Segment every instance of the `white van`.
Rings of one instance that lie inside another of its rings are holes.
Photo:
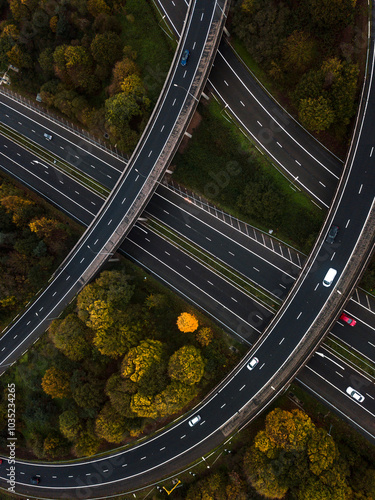
[[[337,270],[333,268],[330,268],[326,274],[324,279],[323,282],[323,286],[327,287],[331,286],[332,283],[337,273]]]

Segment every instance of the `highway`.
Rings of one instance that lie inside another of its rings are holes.
[[[253,305],[249,302],[249,298],[243,294],[237,295],[239,290],[234,291],[228,283],[214,275],[194,260],[183,254],[161,239],[146,227],[136,226],[122,246],[128,256],[153,272],[184,296],[213,316],[225,327],[235,335],[240,335],[252,344],[264,328],[270,316],[263,322],[259,321],[264,311],[259,311],[251,318],[259,322],[250,334],[247,314]],[[327,404],[334,404],[335,412],[338,408],[345,409],[345,417],[368,437],[368,433],[372,431],[372,422],[366,413],[357,409],[357,403],[348,400],[347,395],[339,389],[343,385],[351,383],[348,379],[340,380],[341,384],[332,388],[331,379],[337,377],[330,364],[332,375],[326,368],[322,360],[318,357],[312,378],[309,369],[310,365],[299,374],[298,380],[309,387],[310,392],[318,392],[317,396],[324,401],[328,398]],[[100,198],[70,179],[64,174],[53,175],[54,171],[50,166],[47,170],[39,164],[31,166],[35,171],[31,179],[38,180],[39,189],[42,185],[51,187],[55,178],[65,191],[74,193],[74,202],[78,207],[84,199],[90,208],[91,200],[95,199],[97,204],[101,202]],[[11,157],[17,157],[23,165],[32,165],[34,157],[15,145]],[[356,343],[363,324],[357,324],[354,337],[352,328],[347,325],[343,327],[337,322],[333,331],[338,328]],[[180,204],[176,201],[174,206],[184,205],[193,212],[196,219],[199,211],[180,197]],[[19,162],[10,159],[7,170],[15,172]],[[224,306],[232,301],[232,297],[245,307],[236,311],[236,301],[229,308]],[[358,374],[357,385],[363,386],[367,379]],[[67,213],[72,207],[72,200],[67,199],[65,206]],[[272,266],[265,272],[273,277]],[[165,197],[166,187],[159,186]],[[241,327],[234,331],[232,325],[237,324]],[[10,150],[13,144],[8,142],[6,149]],[[86,216],[87,224],[91,218]],[[42,183],[43,173],[46,180]],[[241,313],[243,320],[240,324]],[[337,360],[341,365],[343,361]],[[24,172],[25,166],[20,171]],[[205,235],[209,228],[209,223]]]
[[[299,273],[305,256],[294,253],[290,254],[288,247],[280,248],[276,241],[272,246],[263,244],[260,237],[252,238],[193,204],[183,197],[161,185],[147,206],[146,213],[158,218],[162,224],[167,225],[213,256],[274,296],[283,299]],[[102,203],[102,199],[65,175],[60,173],[50,165],[49,167],[22,148],[17,146],[8,139],[2,138],[3,155],[2,168],[55,204],[85,225],[89,224]],[[340,327],[335,335],[368,358],[371,345],[372,331],[370,326],[363,334],[363,340],[356,327],[356,335],[350,335],[350,329]],[[93,167],[93,180],[100,178],[97,174],[102,166],[101,162],[93,156],[88,155],[88,161]],[[116,179],[107,176],[108,168],[103,168],[107,187],[111,188]],[[356,318],[361,318],[363,313],[355,308],[349,308],[349,313]],[[36,123],[34,135],[42,136],[44,128]],[[326,246],[332,253],[340,242],[340,232],[336,244]],[[62,148],[56,150],[64,152],[67,148],[61,137]],[[45,141],[39,137],[40,146],[46,146]],[[106,158],[105,166],[109,163],[110,158]],[[151,247],[146,240],[143,245]],[[13,121],[17,120],[16,112]]]
[[[134,153],[126,171],[119,179],[110,196],[102,206],[97,216],[79,242],[60,268],[50,284],[22,316],[4,333],[0,340],[1,363],[2,371],[21,355],[47,327],[53,317],[57,316],[92,277],[122,241],[151,195],[156,181],[168,164],[168,151],[172,155],[185,125],[185,120],[190,116],[191,106],[196,106],[196,102],[189,90],[193,84],[197,87],[205,73],[201,66],[208,70],[215,39],[213,33],[218,30],[223,14],[224,3],[193,1],[186,25],[186,35],[180,48],[175,55],[174,64],[149,123]],[[196,48],[192,51],[188,67],[182,67],[179,63],[183,48],[187,46]],[[207,45],[207,38],[210,33],[211,42]]]
[[[250,73],[238,58],[227,41],[223,39],[219,47],[208,82],[209,86],[218,97],[223,105],[223,111],[228,112],[255,143],[264,151],[279,170],[293,179],[295,184],[310,195],[312,200],[320,206],[329,207],[342,171],[342,161],[333,155],[319,143],[290,116],[285,110],[281,108]],[[187,6],[186,2],[173,2],[169,0],[154,0],[176,34],[180,34],[183,24],[184,13]]]
[[[264,245],[261,241],[253,239],[193,204],[161,184],[147,207],[145,213],[159,218],[162,223],[169,226],[225,264],[253,282],[275,297],[284,298],[300,271],[305,256],[287,258],[287,246],[281,254]],[[4,151],[1,164],[3,169],[37,192],[83,224],[88,225],[103,202],[101,198],[64,174],[59,172],[51,165],[46,167],[44,162],[37,160],[35,156],[3,137],[1,143]],[[371,313],[359,306],[358,302],[350,301],[348,314],[359,320],[365,315],[365,320],[357,325],[354,336],[352,329],[340,321],[334,328],[333,335],[355,349],[362,355],[375,360],[371,347],[373,332],[371,325],[375,323]],[[144,263],[151,258],[160,244],[160,239],[152,230],[147,237],[143,231],[132,231],[128,240],[133,241],[132,258]],[[164,250],[166,258],[165,264],[172,265],[172,261],[176,260],[176,271],[181,259],[181,252],[172,247]],[[189,283],[196,283],[202,291],[202,280],[196,282],[192,277],[190,271],[191,265],[186,265],[185,270],[180,269],[179,275],[186,275]],[[326,246],[332,254],[341,241],[339,235],[335,244]],[[163,274],[156,263],[153,268],[149,262],[148,267],[159,274]],[[207,277],[203,283],[212,282],[212,278]],[[201,306],[206,310],[210,307],[203,302]],[[91,157],[92,164],[101,165]],[[190,284],[183,294],[188,295]],[[277,241],[273,244],[277,250]],[[215,290],[224,288],[216,286]],[[179,286],[177,281],[173,286]],[[197,274],[202,277],[201,271]]]
[[[125,488],[159,474],[166,464],[173,459],[173,467],[178,467],[222,440],[244,417],[255,416],[263,402],[272,400],[282,388],[281,379],[278,386],[274,378],[273,387],[268,384],[271,378],[278,374],[277,369],[287,371],[292,377],[298,367],[293,368],[293,363],[300,363],[301,357],[297,350],[300,341],[311,335],[311,327],[315,321],[317,313],[325,306],[328,298],[330,303],[337,295],[338,286],[344,285],[343,272],[352,255],[352,251],[373,204],[374,173],[367,167],[372,152],[370,125],[373,121],[374,108],[370,92],[366,97],[370,102],[364,120],[360,119],[360,132],[355,139],[355,162],[350,163],[350,175],[344,186],[334,217],[346,231],[342,230],[340,246],[332,256],[329,263],[326,251],[320,243],[314,269],[310,264],[308,273],[302,277],[293,291],[293,301],[286,306],[265,337],[254,349],[260,360],[259,364],[250,374],[244,363],[234,378],[228,381],[200,407],[201,423],[196,428],[189,428],[185,419],[155,438],[114,457],[78,465],[54,466],[53,477],[48,471],[48,466],[22,465],[24,474],[18,477],[19,481],[25,484],[24,479],[40,470],[46,488],[53,486],[57,496],[62,495],[78,496],[78,492],[93,492],[92,484],[117,481],[122,482],[123,468],[126,468],[127,481]],[[330,289],[323,289],[321,282],[329,264],[334,265],[338,271],[337,279]],[[366,391],[367,397],[361,406],[373,419],[374,415],[373,383]],[[104,486],[96,486],[94,491],[106,491]],[[325,324],[320,322],[319,328]],[[70,487],[69,493],[64,492]]]

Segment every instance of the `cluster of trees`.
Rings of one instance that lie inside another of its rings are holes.
[[[258,0],[241,0],[236,6],[233,24],[236,33],[243,41],[247,49],[254,58],[268,73],[289,97],[297,109],[301,123],[313,132],[320,132],[334,127],[337,135],[343,138],[350,120],[355,112],[355,102],[359,70],[356,59],[365,45],[353,28],[356,0],[305,0],[297,3],[290,0],[279,2],[273,0],[271,4]]]
[[[230,367],[235,360],[225,343],[212,328],[199,322],[196,314],[181,311],[181,300],[168,298],[156,286],[121,269],[103,272],[96,280],[85,287],[63,319],[55,320],[50,327],[48,337],[28,354],[28,358],[7,374],[4,381],[17,380],[18,430],[21,434],[18,442],[39,457],[54,458],[65,456],[72,452],[77,456],[91,455],[110,443],[121,443],[144,432],[146,426],[155,427],[155,419],[166,418],[180,411],[207,386],[222,376],[223,367]]]
[[[30,199],[21,191],[4,181],[0,186],[0,323],[5,326],[15,312],[25,305],[33,296],[47,281],[58,264],[66,254],[78,235],[73,233],[70,227]]]
[[[226,458],[227,466],[222,465],[205,476],[200,478],[187,488],[180,498],[188,500],[197,500],[210,499],[215,500],[280,499],[287,498],[293,500],[369,500],[375,497],[375,472],[374,465],[358,446],[349,447],[346,443],[340,441],[336,443],[326,430],[315,426],[310,417],[300,410],[287,411],[277,408],[268,414],[265,420],[265,428],[257,433],[250,448],[246,444],[235,455]],[[240,459],[243,454],[242,465]]]
[[[4,70],[11,64],[19,68],[20,72],[11,74],[12,83],[28,91],[40,92],[42,101],[49,106],[53,106],[66,116],[101,134],[108,133],[112,141],[128,153],[132,150],[148,118],[150,103],[136,60],[138,54],[124,43],[124,20],[128,14],[124,0],[73,0],[69,2],[50,2],[43,0],[10,0],[0,4],[0,13],[3,20],[0,24],[0,69]]]

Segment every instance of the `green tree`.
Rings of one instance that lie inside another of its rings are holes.
[[[40,52],[38,59],[39,64],[46,79],[50,79],[53,78],[54,74],[54,70],[53,68],[54,64],[53,55],[53,49],[50,47],[46,48]]]
[[[111,443],[119,443],[123,440],[125,435],[126,429],[124,421],[124,417],[119,415],[112,406],[108,402],[103,408],[100,412],[96,420],[96,432],[99,437]]]
[[[167,301],[166,300],[166,296],[162,294],[158,294],[152,293],[146,297],[145,304],[149,309],[160,309],[166,306]]]
[[[322,96],[315,99],[313,98],[301,99],[299,106],[299,118],[303,126],[314,132],[320,132],[328,129],[335,120],[335,114],[328,100]]]
[[[187,345],[176,351],[170,358],[168,366],[168,373],[172,380],[173,379],[188,385],[193,385],[198,383],[201,379],[204,373],[204,362],[201,355],[201,351],[197,348],[191,345]]]
[[[61,458],[69,453],[69,445],[66,439],[58,432],[54,431],[49,433],[45,439],[43,445],[44,450],[44,454],[49,456],[53,458]]]
[[[87,456],[91,456],[97,453],[100,447],[101,441],[96,435],[93,426],[88,423],[87,427],[84,431],[80,433],[75,446],[74,451],[76,456],[80,457]]]
[[[127,379],[123,379],[119,373],[114,373],[107,381],[105,391],[110,400],[112,406],[116,412],[125,417],[129,417],[130,418],[135,416],[130,407],[131,401],[131,396],[137,392],[137,384]]]
[[[62,320],[55,320],[51,326],[50,331],[50,335],[53,342],[56,347],[63,352],[65,356],[74,361],[79,361],[85,358],[90,352],[90,346],[89,341],[92,337],[92,332],[79,320],[75,314],[69,314]]]
[[[54,398],[62,398],[70,396],[71,392],[69,382],[70,380],[69,373],[59,369],[55,367],[50,367],[45,373],[42,380],[42,387],[45,393],[49,395]]]
[[[125,131],[127,131],[131,120],[142,115],[142,110],[140,106],[132,95],[128,95],[122,92],[106,100],[105,103],[105,119],[110,129],[112,129],[114,134],[120,135]]]
[[[324,429],[317,429],[308,441],[307,452],[310,464],[310,470],[317,476],[321,475],[322,471],[331,467],[338,455],[337,449],[333,439],[330,435],[328,435]]]
[[[316,24],[319,28],[324,28],[327,30],[331,29],[335,32],[352,23],[355,10],[356,0],[311,0],[305,4],[309,10],[312,18],[312,22]]]
[[[91,311],[96,312],[92,306],[96,301],[100,301],[98,305],[101,305],[104,309],[108,308],[117,309],[125,311],[128,304],[134,292],[134,286],[129,284],[129,277],[124,273],[116,271],[104,271],[95,282],[86,286],[79,295],[77,300],[78,314],[81,320],[85,322],[90,322]],[[108,322],[111,322],[109,318]]]
[[[78,414],[75,410],[68,410],[64,412],[59,416],[59,427],[62,434],[68,439],[72,441],[77,439],[78,435],[83,431],[83,426],[80,418]]]
[[[283,58],[284,66],[289,70],[301,73],[306,71],[312,64],[316,55],[316,45],[314,39],[306,32],[295,30],[292,34],[288,36],[283,45]]]
[[[113,32],[106,32],[102,34],[97,34],[92,42],[90,47],[91,53],[94,59],[99,65],[103,65],[109,67],[113,66],[116,61],[121,58],[122,54],[122,43],[120,38],[118,34]]]
[[[76,370],[73,374],[71,380],[71,389],[74,399],[78,406],[87,409],[98,409],[103,403],[105,399],[104,390],[104,385],[102,381],[94,378],[81,370]]]

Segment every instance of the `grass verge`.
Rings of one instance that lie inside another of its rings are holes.
[[[129,45],[137,53],[137,57],[136,61],[142,72],[142,79],[148,91],[148,94],[152,102],[155,103],[159,95],[171,63],[175,46],[164,34],[159,25],[160,22],[154,10],[146,0],[128,0],[119,17],[119,20],[122,26],[122,38],[125,45]]]
[[[207,107],[200,107],[204,119],[196,130],[185,151],[177,154],[174,161],[176,165],[174,179],[197,192],[225,211],[265,231],[273,229],[275,236],[284,241],[307,253],[315,240],[325,217],[325,211],[319,208],[303,193],[299,191],[290,180],[285,177],[253,146],[236,125],[226,119],[220,105],[211,101]]]

